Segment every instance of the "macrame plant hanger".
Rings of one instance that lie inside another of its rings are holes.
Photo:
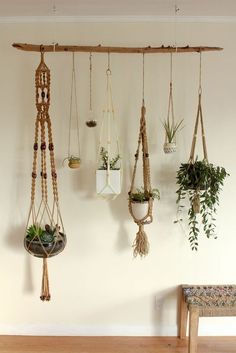
[[[71,83],[70,100],[69,119],[68,140],[68,154],[67,158],[64,159],[64,161],[68,160],[68,166],[73,169],[75,169],[79,168],[81,163],[80,152],[80,141],[79,120],[78,108],[77,97],[77,84],[75,66],[75,54],[73,51],[72,56],[72,72]],[[73,115],[76,125],[76,143],[74,143],[73,148],[77,150],[75,155],[72,153],[72,129]],[[75,110],[74,115],[73,112],[73,101]]]
[[[195,152],[196,144],[198,129],[199,123],[201,126],[202,145],[203,149],[203,160],[207,163],[209,163],[208,158],[206,140],[204,126],[202,108],[201,100],[202,96],[202,54],[200,50],[199,56],[200,54],[199,61],[199,79],[198,98],[198,102],[197,113],[194,130],[191,148],[190,155],[188,163],[191,164],[189,165],[194,164],[195,160]],[[199,194],[198,192],[193,200],[193,206],[196,214],[200,212],[200,199]],[[197,191],[200,192],[200,190]]]
[[[47,259],[60,253],[65,248],[66,242],[66,237],[60,210],[59,205],[56,166],[55,168],[54,146],[53,142],[51,122],[49,114],[50,98],[50,71],[44,61],[44,53],[42,49],[41,54],[41,61],[36,71],[35,77],[36,95],[36,101],[37,115],[35,125],[35,133],[33,149],[33,160],[30,209],[27,222],[24,243],[25,249],[32,255],[43,259],[43,269],[42,286],[40,299],[44,301],[50,301],[49,281],[48,276]],[[40,202],[36,204],[36,181],[39,176],[38,185],[41,190]],[[52,184],[52,195],[48,195],[48,176],[50,176]],[[49,157],[50,169],[49,174],[47,171],[47,148]],[[52,207],[49,206],[48,198],[52,204]]]
[[[120,150],[120,146],[118,134],[117,124],[115,116],[113,101],[112,90],[110,62],[110,53],[108,53],[108,67],[106,71],[106,105],[103,111],[100,134],[98,150],[97,164],[96,177],[96,184],[97,194],[108,200],[114,199],[120,194],[121,190],[122,175],[120,174],[122,173],[121,168],[122,168]]]
[[[95,127],[97,125],[97,121],[93,119],[93,113],[92,96],[92,54],[90,51],[89,60],[90,65],[89,68],[89,120],[86,121],[86,125],[89,127]]]
[[[145,116],[146,112],[144,97],[144,85],[145,81],[144,72],[144,53],[143,56],[143,75],[142,104],[141,111],[140,126],[137,149],[135,155],[135,162],[133,171],[132,176],[131,185],[129,193],[129,202],[128,204],[130,213],[133,218],[134,222],[138,225],[139,229],[136,235],[136,238],[133,244],[133,254],[135,258],[138,254],[141,258],[147,255],[149,251],[149,244],[147,236],[144,230],[144,225],[152,223],[153,219],[152,210],[153,212],[153,198],[151,197],[148,198],[148,206],[147,211],[145,216],[141,218],[137,218],[133,210],[133,205],[131,197],[135,190],[135,181],[139,156],[140,153],[142,153],[142,161],[143,183],[144,195],[149,196],[152,192],[150,172],[150,168],[148,146],[147,134],[146,127],[146,120]]]
[[[165,153],[172,153],[176,151],[176,134],[174,133],[175,129],[179,127],[180,123],[176,125],[175,122],[174,108],[173,99],[173,53],[170,53],[170,77],[169,90],[168,109],[166,121],[164,122],[165,134],[165,142],[163,148]]]
[[[200,54],[199,63],[199,80],[198,99],[198,103],[197,114],[195,124],[193,137],[192,142],[191,150],[190,154],[189,163],[194,163],[195,159],[195,152],[196,142],[198,130],[199,122],[201,126],[202,145],[203,149],[203,157],[205,162],[209,163],[208,158],[207,150],[205,133],[204,126],[202,108],[201,102],[202,94],[202,54],[200,51],[199,56]]]

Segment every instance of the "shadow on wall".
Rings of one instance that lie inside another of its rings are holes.
[[[122,175],[122,193],[114,200],[109,203],[111,214],[114,220],[119,224],[119,228],[117,236],[116,247],[118,251],[132,250],[132,245],[130,242],[130,238],[132,234],[130,235],[127,228],[125,224],[128,222],[133,222],[132,218],[129,212],[128,205],[128,190],[130,189],[130,185],[131,181],[133,168],[130,156],[127,160],[123,160],[122,163],[123,168]],[[127,156],[131,155],[129,149],[126,154]],[[134,232],[133,238],[135,238],[135,234]],[[129,175],[129,177],[126,176]],[[124,151],[123,154],[124,156]]]
[[[178,328],[179,317],[179,313],[180,291],[178,285],[177,287],[173,287],[159,292],[154,296],[153,301],[153,325],[154,329],[153,336],[159,336],[166,335],[166,328],[174,326],[170,323],[168,326],[169,315],[171,318],[170,308],[176,307],[176,327]],[[170,332],[170,335],[175,335],[175,332]]]
[[[96,172],[97,164],[96,166],[98,139],[98,127],[92,129],[85,127],[84,130],[83,139],[81,142],[81,156],[80,154],[81,162],[81,166],[77,169],[72,169],[68,167],[68,160],[58,159],[56,164],[59,171],[61,175],[60,176],[62,179],[65,174],[70,177],[70,191],[77,192],[83,192],[84,198],[89,199],[94,198],[96,194]]]
[[[117,239],[115,245],[116,249],[120,252],[121,251],[129,250],[131,249],[131,245],[129,239],[129,234],[127,229],[125,225],[127,222],[129,218],[128,203],[126,194],[121,194],[114,200],[109,202],[111,213],[115,221],[118,223],[119,227],[117,234]]]
[[[26,293],[32,293],[34,290],[33,282],[32,277],[33,279],[32,272],[31,256],[30,254],[26,254],[25,261],[25,275],[23,287],[23,292]]]
[[[16,226],[12,226],[6,236],[6,243],[12,250],[16,251],[25,252],[26,256],[25,257],[25,274],[23,288],[23,292],[25,293],[29,293],[33,292],[34,288],[33,286],[32,275],[31,255],[26,253],[26,251],[23,244],[25,229],[25,225],[14,225]]]

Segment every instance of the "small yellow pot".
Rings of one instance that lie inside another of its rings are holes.
[[[78,169],[80,167],[81,163],[81,162],[80,158],[72,157],[71,156],[68,160],[68,166],[72,169]]]

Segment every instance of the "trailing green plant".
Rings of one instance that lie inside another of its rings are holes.
[[[100,155],[102,164],[99,168],[99,170],[107,170],[108,168],[108,151],[103,147],[101,147],[100,151]],[[121,157],[118,153],[116,156],[109,161],[109,164],[110,170],[118,170],[120,169],[120,165],[119,167],[118,163],[120,161]]]
[[[142,203],[148,201],[151,197],[154,201],[154,199],[160,199],[160,193],[158,189],[156,188],[152,189],[149,193],[149,191],[145,191],[143,187],[139,188],[137,188],[133,193],[129,193],[129,197],[132,202],[137,202]]]
[[[32,224],[34,225],[29,226],[26,232],[26,239],[30,241],[41,241],[44,243],[52,243],[55,239],[57,228],[58,227],[52,227],[47,224],[45,225],[45,229],[42,228],[38,225],[36,224]]]
[[[176,123],[171,123],[169,119],[167,119],[163,122],[163,126],[165,130],[167,138],[167,143],[170,143],[174,142],[174,139],[178,130],[180,130],[184,127],[181,126],[183,122],[183,119],[180,121]]]
[[[207,238],[213,237],[217,238],[215,231],[216,227],[215,220],[216,208],[219,204],[219,195],[225,179],[228,175],[224,167],[215,166],[205,160],[199,161],[197,159],[193,162],[189,163],[182,163],[177,173],[177,183],[179,186],[177,192],[178,216],[185,206],[182,204],[185,199],[189,200],[188,218],[189,222],[188,224],[190,229],[189,234],[189,238],[191,249],[194,250],[198,250],[198,239],[200,234],[199,221],[201,219],[203,226],[203,231]],[[180,217],[176,222],[183,221]]]

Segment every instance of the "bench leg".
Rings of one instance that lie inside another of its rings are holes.
[[[188,314],[188,309],[187,304],[184,297],[182,287],[181,290],[181,294],[180,311],[180,315],[179,332],[179,338],[181,339],[185,339],[186,337],[187,324]]]
[[[199,315],[199,311],[197,307],[191,307],[190,305],[189,312],[189,338],[188,353],[197,353],[197,347],[198,331]]]

